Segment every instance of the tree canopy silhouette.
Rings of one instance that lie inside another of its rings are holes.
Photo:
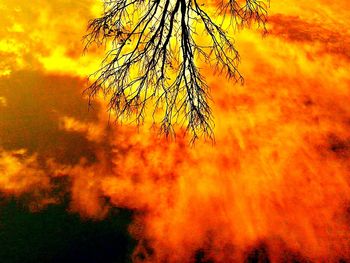
[[[219,72],[236,81],[244,81],[238,70],[239,54],[235,47],[233,39],[228,32],[233,28],[241,28],[254,23],[264,26],[267,18],[267,0],[220,0],[200,2],[196,0],[104,0],[104,11],[102,16],[89,22],[88,33],[85,37],[88,48],[92,43],[105,46],[108,50],[100,68],[96,73],[97,77],[87,90],[91,99],[101,91],[110,98],[109,103],[109,109],[114,111],[118,118],[132,118],[139,124],[144,120],[147,107],[151,102],[154,119],[155,114],[162,114],[160,123],[161,131],[168,135],[174,132],[174,124],[179,123],[186,126],[186,131],[191,132],[193,140],[201,135],[213,137],[213,122],[211,110],[209,105],[210,95],[209,89],[198,65],[200,61],[212,65]]]

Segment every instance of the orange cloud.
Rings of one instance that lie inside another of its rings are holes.
[[[350,36],[346,32],[342,31],[334,31],[334,28],[328,29],[320,25],[313,23],[308,22],[303,20],[298,17],[278,15],[274,15],[269,18],[269,23],[271,26],[270,34],[275,35],[281,37],[286,40],[293,42],[297,42],[308,43],[314,45],[321,45],[320,52],[318,52],[314,58],[315,59],[323,53],[339,56],[341,58],[348,60],[350,59]]]
[[[350,18],[344,10],[348,1],[287,1],[271,2],[270,34],[263,38],[256,32],[249,30],[239,33],[237,41],[242,59],[241,69],[246,81],[245,86],[237,86],[213,74],[212,70],[203,66],[212,91],[216,140],[215,144],[201,141],[191,148],[186,137],[179,136],[173,141],[158,136],[149,123],[139,128],[132,124],[122,126],[110,123],[103,104],[88,113],[86,100],[82,99],[83,80],[72,76],[83,75],[87,70],[84,63],[99,58],[80,58],[77,51],[81,45],[80,36],[84,34],[84,22],[91,12],[92,1],[75,2],[72,7],[65,0],[50,2],[35,1],[31,4],[8,1],[12,8],[1,23],[6,25],[0,32],[11,44],[1,50],[7,67],[0,78],[0,97],[6,101],[6,107],[0,106],[0,131],[2,151],[0,157],[0,191],[8,195],[22,196],[32,192],[32,205],[60,202],[64,191],[70,195],[70,211],[80,213],[83,217],[104,218],[111,206],[126,208],[134,211],[134,221],[129,230],[139,243],[133,254],[134,261],[159,262],[193,262],[197,261],[232,262],[268,258],[273,262],[296,261],[350,260],[348,211],[350,198],[349,179],[350,112],[348,34],[344,25]],[[60,180],[67,180],[63,190],[57,191]],[[30,14],[23,11],[25,7],[29,8]],[[333,21],[335,17],[339,17],[337,24]],[[55,10],[62,11],[55,17]]]
[[[40,188],[44,189],[49,187],[49,182],[47,177],[43,171],[38,171],[38,165],[35,156],[29,158],[25,158],[26,150],[20,150],[12,152],[6,152],[2,151],[0,159],[1,163],[0,165],[1,169],[0,188],[7,193],[13,194],[17,195],[18,194],[36,189],[40,192]]]

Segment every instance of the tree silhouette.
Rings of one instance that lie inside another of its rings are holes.
[[[154,121],[156,114],[162,114],[160,123],[161,131],[168,135],[174,132],[173,124],[179,123],[186,126],[186,131],[191,132],[193,140],[202,135],[213,137],[213,122],[211,110],[208,103],[210,99],[209,88],[198,66],[198,60],[211,65],[219,72],[236,81],[244,81],[238,70],[239,56],[228,30],[240,28],[256,23],[264,27],[267,14],[267,0],[217,0],[201,4],[196,0],[104,0],[104,11],[102,16],[89,22],[88,33],[85,37],[88,48],[93,42],[107,47],[108,51],[99,70],[94,74],[98,76],[87,90],[91,99],[101,91],[110,98],[109,103],[109,110],[113,110],[119,118],[131,118],[139,124],[143,122],[147,107],[151,102]]]

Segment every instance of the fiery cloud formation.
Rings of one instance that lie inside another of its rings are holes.
[[[97,4],[92,1],[78,1],[75,5],[63,0],[47,2],[35,1],[30,4],[6,0],[0,7],[6,18],[1,21],[0,42],[1,61],[0,98],[0,188],[2,194],[18,196],[30,193],[32,208],[59,202],[66,191],[71,195],[70,210],[89,218],[102,219],[112,206],[134,210],[134,221],[128,230],[139,241],[132,257],[135,262],[249,262],[269,260],[273,262],[313,262],[350,260],[349,230],[350,178],[350,111],[349,32],[347,26],[350,22],[348,2],[319,0],[311,2],[290,0],[271,2],[269,33],[263,37],[256,30],[247,30],[239,34],[237,42],[242,58],[241,70],[246,80],[245,86],[236,86],[211,73],[210,68],[204,68],[212,91],[216,140],[215,145],[201,141],[191,148],[187,139],[180,136],[174,141],[166,141],[146,125],[138,129],[133,125],[117,125],[110,123],[102,102],[93,110],[87,111],[87,101],[80,96],[85,84],[83,78],[100,60],[99,51],[81,58],[82,45],[80,41],[88,19],[92,17]],[[56,187],[66,181],[63,187]]]

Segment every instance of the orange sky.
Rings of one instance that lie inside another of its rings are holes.
[[[347,0],[335,1],[326,0],[304,1],[288,0],[270,1],[268,35],[263,36],[256,30],[245,30],[237,35],[237,46],[241,56],[240,69],[245,78],[245,86],[234,85],[220,76],[211,74],[210,68],[204,68],[212,92],[215,123],[216,144],[198,141],[194,147],[189,147],[185,138],[167,142],[148,129],[147,124],[138,130],[132,125],[120,126],[108,123],[108,115],[99,103],[90,112],[81,93],[86,86],[86,76],[96,70],[104,52],[94,49],[82,57],[82,40],[88,20],[98,14],[101,2],[90,0],[73,1],[63,0],[39,1],[1,0],[0,5],[0,78],[0,192],[17,196],[28,192],[32,197],[28,204],[34,210],[60,201],[61,196],[54,191],[53,178],[67,177],[71,182],[68,191],[72,194],[71,212],[78,212],[84,217],[103,218],[111,205],[136,210],[135,220],[129,231],[140,241],[133,258],[137,261],[139,253],[144,253],[149,262],[192,262],[194,253],[202,250],[206,258],[219,262],[241,262],[254,247],[266,249],[272,263],[295,259],[316,261],[350,259],[349,231],[350,177],[349,159],[350,155],[350,51],[349,12],[350,4]],[[155,253],[147,255],[145,247],[151,247]],[[102,201],[101,196],[108,197],[111,202]]]

